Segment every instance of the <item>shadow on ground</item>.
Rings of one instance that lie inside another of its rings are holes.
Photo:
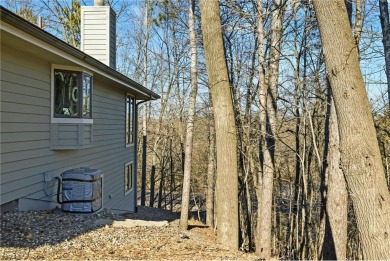
[[[175,220],[180,218],[180,213],[174,212],[172,212],[168,210],[156,208],[142,206],[138,206],[137,213],[127,213],[123,214],[123,217],[127,219],[138,219],[148,221],[162,221],[167,220],[165,221],[171,222]]]
[[[114,221],[121,221],[128,219],[150,221],[173,221],[178,218],[178,214],[165,210],[146,207],[138,207],[138,213],[128,213],[116,214],[106,211],[100,211],[99,213],[85,214],[65,213],[58,209],[51,211],[29,212],[11,212],[2,214],[0,219],[1,221],[0,248],[6,247],[21,248],[36,248],[43,245],[55,245],[89,232],[106,226],[110,226]]]

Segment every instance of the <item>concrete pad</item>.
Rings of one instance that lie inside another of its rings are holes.
[[[161,221],[153,221],[137,220],[127,219],[124,221],[114,221],[112,225],[112,227],[123,227],[127,228],[144,226],[149,227],[160,227],[168,225],[168,221],[165,220]]]
[[[110,225],[113,223],[113,220],[109,219],[98,219],[93,223],[97,226],[101,226]]]

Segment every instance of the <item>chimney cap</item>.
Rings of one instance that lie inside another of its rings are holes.
[[[102,0],[94,0],[94,6],[104,6],[104,1]]]

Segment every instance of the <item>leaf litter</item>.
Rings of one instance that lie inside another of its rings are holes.
[[[159,209],[140,206],[137,213],[114,214],[106,210],[92,214],[81,214],[65,213],[59,210],[32,212],[9,212],[1,215],[0,247],[0,260],[35,260],[39,259],[44,260],[146,260],[256,260],[255,254],[232,250],[217,243],[214,230],[205,226],[200,222],[195,220],[189,220],[190,229],[184,233],[180,231],[179,226],[178,214]],[[122,221],[128,219],[138,219],[150,221],[156,221],[169,220],[168,226],[159,226],[115,227],[111,225],[115,221]]]

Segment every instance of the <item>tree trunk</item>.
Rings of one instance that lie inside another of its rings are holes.
[[[363,4],[362,0],[355,0],[356,2],[355,25],[354,23],[354,36],[356,43],[358,50],[361,37],[363,23],[363,19],[362,15],[363,11]],[[350,22],[352,19],[349,18]],[[349,16],[350,18],[350,14],[348,14]]]
[[[170,157],[170,194],[169,192],[170,198],[170,211],[173,212],[173,211],[174,203],[173,205],[174,198],[175,186],[174,169],[174,165],[172,153],[172,137],[170,140],[169,159]]]
[[[390,31],[389,12],[388,1],[386,0],[379,0],[380,18],[382,30],[383,39],[382,40],[384,48],[384,49],[386,68],[387,83],[388,89],[388,98],[389,108],[390,106]]]
[[[146,122],[144,118],[143,121],[145,124],[143,124],[143,128],[142,145],[142,156],[141,183],[141,206],[145,206],[146,194],[146,169],[147,149],[147,142],[146,127]],[[147,106],[145,104],[144,107],[144,113],[146,116],[146,110]]]
[[[264,137],[263,133],[265,133],[266,111],[266,103],[267,91],[265,81],[265,53],[264,40],[263,13],[262,0],[258,0],[257,5],[257,32],[258,44],[259,76],[259,89],[258,87],[260,107],[259,109],[260,125],[260,130],[261,132],[259,142],[259,146],[260,164],[258,174],[256,180],[257,211],[257,222],[255,242],[256,252],[257,255],[260,255],[260,232],[261,214],[262,205],[261,201],[262,187],[262,175],[263,171],[262,167],[263,159],[262,161],[263,155],[262,151],[263,149]]]
[[[189,99],[188,118],[187,122],[186,135],[185,155],[184,172],[183,182],[182,199],[181,209],[180,226],[182,230],[187,230],[188,226],[188,213],[189,209],[190,187],[191,168],[192,160],[193,136],[194,122],[195,110],[197,91],[197,59],[196,42],[195,23],[194,14],[195,2],[194,0],[190,0],[189,9],[189,29],[190,39],[191,61],[191,89]]]
[[[155,165],[152,165],[151,169],[150,184],[151,184],[150,187],[150,200],[149,205],[150,207],[154,207],[154,202],[155,186]]]
[[[141,181],[141,206],[145,206],[146,190],[146,172],[147,150],[147,104],[145,103],[143,107],[144,107],[143,116],[143,122],[142,129],[143,133],[142,144],[142,160]],[[147,57],[148,40],[149,36],[148,31],[148,1],[145,1],[145,11],[144,24],[146,32],[145,33],[145,40],[143,53],[144,59],[144,80],[143,84],[146,88],[147,86],[147,67],[148,55]]]
[[[325,234],[323,254],[323,260],[346,260],[347,233],[348,196],[347,194],[346,185],[342,170],[340,168],[339,132],[338,127],[336,111],[334,105],[333,99],[330,99],[329,132],[329,147],[327,159],[327,178],[328,176],[326,199],[326,215]]]
[[[210,126],[209,127],[209,149],[208,158],[207,181],[207,189],[206,210],[206,225],[210,227],[214,227],[214,203],[215,181],[215,136],[214,119],[211,114],[211,118],[209,122]],[[213,113],[211,95],[210,96],[210,103],[211,113]]]
[[[279,71],[280,46],[282,35],[283,9],[280,0],[277,0],[273,8],[274,12],[272,15],[272,33],[270,55],[268,89],[267,91],[262,91],[261,95],[266,95],[266,98],[260,96],[260,101],[267,103],[260,105],[265,112],[260,119],[262,138],[264,146],[262,150],[263,154],[262,171],[262,183],[260,203],[261,207],[261,213],[259,213],[260,218],[258,226],[258,243],[256,247],[256,252],[261,258],[268,259],[271,257],[271,246],[272,214],[272,203],[273,181],[275,169],[274,155],[275,151],[275,144],[277,109],[278,69]]]
[[[165,164],[163,156],[162,162],[160,162],[160,178],[158,194],[158,206],[156,207],[160,208],[162,207],[163,193],[163,188],[165,184],[164,180],[165,178]]]
[[[386,182],[373,120],[359,64],[357,46],[351,32],[344,0],[325,1],[321,0],[313,0],[320,31],[327,72],[333,94],[339,126],[341,160],[340,165],[345,177],[357,218],[357,224],[362,244],[363,259],[390,259],[390,197]]]
[[[209,83],[213,102],[216,134],[217,164],[216,195],[217,223],[217,237],[219,242],[226,246],[237,249],[239,244],[238,225],[238,184],[237,161],[237,144],[235,122],[231,93],[224,54],[219,7],[219,1],[200,0],[200,4],[203,39]]]

